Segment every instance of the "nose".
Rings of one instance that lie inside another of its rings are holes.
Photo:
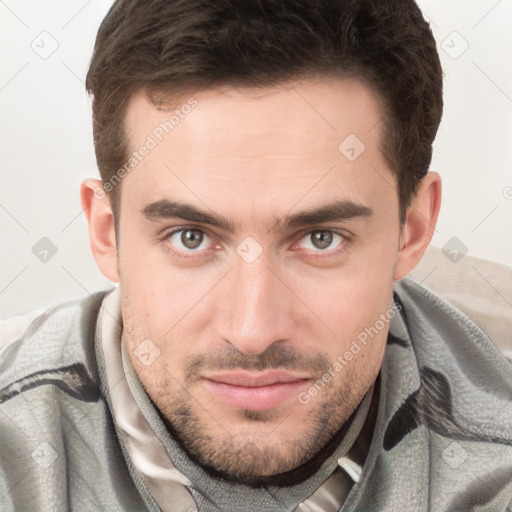
[[[228,341],[239,350],[247,354],[261,354],[271,345],[279,341],[289,340],[292,334],[293,321],[292,314],[292,300],[291,293],[279,279],[269,265],[268,260],[262,255],[255,261],[249,264],[239,257],[235,262],[235,266],[227,277],[224,296],[226,306],[222,308],[217,317],[219,333],[222,338]]]

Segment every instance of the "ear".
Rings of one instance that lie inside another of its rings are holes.
[[[86,179],[81,186],[81,202],[88,222],[90,242],[93,255],[99,268],[103,275],[112,281],[116,282],[120,281],[117,260],[117,250],[115,234],[114,219],[110,201],[103,188],[101,181],[94,179]]]
[[[439,174],[435,172],[429,172],[423,179],[418,193],[413,199],[407,211],[405,223],[401,231],[399,244],[400,248],[395,267],[394,279],[398,280],[408,275],[414,268],[420,260],[431,241],[436,225],[441,204],[441,178]]]

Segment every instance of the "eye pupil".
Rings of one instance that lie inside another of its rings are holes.
[[[181,234],[181,240],[184,246],[190,249],[197,248],[201,243],[203,239],[203,235],[201,231],[197,230],[184,230]]]
[[[329,231],[314,231],[311,235],[313,245],[318,248],[323,249],[330,246],[333,240],[333,233]]]

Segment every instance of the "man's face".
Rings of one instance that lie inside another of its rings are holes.
[[[226,87],[194,94],[197,105],[190,109],[174,105],[170,111],[158,110],[140,94],[133,97],[125,119],[133,150],[157,143],[122,182],[118,247],[125,340],[132,362],[146,391],[172,426],[186,449],[200,462],[238,480],[254,483],[258,478],[290,470],[310,459],[343,425],[376,378],[382,360],[389,323],[381,321],[392,305],[393,276],[399,245],[398,197],[395,180],[379,148],[382,128],[380,107],[376,95],[357,81],[326,80],[321,82],[306,81],[264,90],[238,90]],[[161,127],[174,113],[175,107],[182,115],[168,135]],[[373,335],[363,344],[357,336],[373,326]]]

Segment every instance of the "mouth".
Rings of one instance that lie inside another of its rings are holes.
[[[274,408],[297,396],[301,389],[307,386],[311,380],[310,376],[279,370],[257,371],[241,371],[237,371],[220,373],[204,376],[203,379],[209,390],[215,397],[228,405],[238,408],[254,410],[264,410]]]

